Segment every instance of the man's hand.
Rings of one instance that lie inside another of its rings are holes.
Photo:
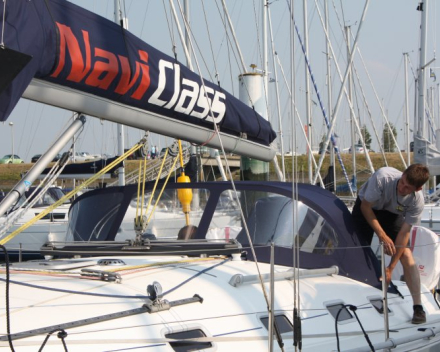
[[[392,240],[388,236],[380,224],[376,217],[372,208],[373,204],[369,202],[364,199],[361,203],[360,209],[364,217],[368,223],[377,235],[379,238],[380,242],[384,244],[384,249],[386,254],[392,256],[396,254],[396,249]]]
[[[381,243],[383,243],[385,253],[390,256],[392,256],[396,253],[396,249],[394,244],[392,240],[387,236],[386,235],[379,238]]]
[[[391,280],[392,270],[388,267],[385,269],[386,283],[388,288],[389,284],[390,286]],[[384,278],[380,277],[380,281],[384,280],[382,279]]]

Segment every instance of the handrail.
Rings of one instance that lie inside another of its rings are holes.
[[[147,168],[145,177],[145,181],[150,181],[154,180],[159,176],[159,172],[161,164],[161,157],[153,160],[149,160],[149,163],[147,163]],[[176,171],[177,167],[172,168],[174,157],[168,153],[161,175],[160,173],[161,178],[166,177],[170,173]],[[133,184],[137,182],[139,177],[138,170],[136,169],[126,175],[126,184]],[[190,151],[191,150],[187,149],[183,151],[184,164],[188,163],[190,156]],[[111,186],[115,186],[118,181],[116,181],[109,184]]]
[[[331,266],[333,267],[318,269],[300,269],[299,273],[299,277],[302,278],[315,276],[330,275],[337,275],[339,271],[338,266]],[[229,281],[229,285],[236,287],[246,284],[251,284],[260,282],[258,275],[250,275],[234,274]],[[274,281],[286,279],[292,279],[294,275],[294,271],[292,269],[282,272],[275,273],[274,277]],[[270,280],[270,273],[261,275],[263,281],[266,282]]]

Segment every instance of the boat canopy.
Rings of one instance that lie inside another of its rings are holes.
[[[254,260],[238,205],[241,205],[258,262],[270,262],[270,245],[273,241],[275,245],[275,264],[293,266],[293,248],[299,243],[299,262],[301,268],[311,269],[335,266],[339,267],[339,274],[380,288],[380,267],[377,259],[369,245],[362,245],[354,229],[350,212],[342,201],[331,193],[319,187],[306,184],[298,184],[298,200],[292,200],[292,184],[280,182],[258,182],[248,181],[235,183],[238,199],[234,195],[231,184],[227,182],[180,183],[169,183],[159,199],[160,186],[153,192],[154,183],[146,183],[144,200],[138,201],[138,187],[134,185],[104,188],[87,192],[76,199],[73,203],[69,213],[68,240],[81,242],[96,241],[119,241],[134,238],[133,222],[135,211],[129,212],[136,204],[145,203],[144,209],[149,205],[156,207],[143,236],[148,242],[147,248],[153,248],[155,241],[174,241],[173,248],[181,254],[182,248],[176,242],[179,229],[187,224],[177,194],[183,189],[192,190],[193,200],[189,217],[191,224],[196,226],[195,241],[231,241],[240,243],[248,260]],[[127,219],[132,221],[129,227],[129,237],[123,237],[124,223]],[[294,218],[294,204],[297,204],[297,214]],[[188,255],[200,255],[200,252],[192,253],[188,251]],[[296,219],[297,227],[292,219]]]

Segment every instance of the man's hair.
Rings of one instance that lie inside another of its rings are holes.
[[[412,164],[402,173],[407,176],[406,177],[406,178],[409,184],[417,188],[422,187],[428,180],[430,176],[428,168],[425,165],[421,164]]]

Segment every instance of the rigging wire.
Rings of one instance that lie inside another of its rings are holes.
[[[275,49],[274,38],[273,40],[272,22],[271,18],[270,5],[267,10],[268,14],[269,27],[271,43],[272,53],[273,57],[272,58],[272,63],[274,72],[275,82],[276,104],[277,110],[279,130],[279,134],[281,149],[281,153],[282,175],[282,181],[286,180],[285,166],[284,153],[284,145],[283,134],[282,121],[280,107],[279,89],[278,78],[278,74],[276,66],[275,58],[277,54]]]
[[[222,16],[222,12],[221,12],[217,2],[216,0],[215,5],[216,3],[217,10],[221,19],[223,24],[223,28],[225,32],[224,38],[223,37],[219,46],[217,57],[220,55],[224,40],[225,37],[226,39],[227,59],[229,64],[228,67],[232,69],[231,54],[231,50],[232,50],[227,32],[227,25],[226,27],[224,16]],[[231,92],[234,96],[235,94],[235,88],[234,79],[232,75],[232,70],[230,69],[227,71],[229,72],[229,76],[231,87],[232,87]]]
[[[247,238],[251,246],[251,251],[255,261],[255,264],[259,279],[263,295],[267,306],[269,306],[269,301],[265,285],[262,278],[260,269],[258,263],[257,256],[254,249],[253,244],[246,221],[243,210],[241,206],[241,203],[238,197],[238,193],[236,189],[232,174],[226,154],[222,139],[217,125],[214,121],[213,126],[216,134],[218,138],[221,149],[226,167],[228,173],[230,178],[230,182],[237,202],[243,224]],[[195,54],[195,60],[196,66],[200,76],[202,78],[199,62]],[[205,98],[209,101],[207,94],[204,80],[201,78],[201,84],[204,88]],[[186,20],[185,19],[184,24],[188,33],[192,33]],[[214,117],[212,110],[211,104],[208,104],[209,108],[209,116]],[[183,10],[181,6],[180,1],[178,1],[179,8],[180,12],[183,17]],[[193,36],[189,36],[190,46],[193,47],[191,37]]]
[[[357,48],[358,53],[364,68],[366,74],[369,80],[371,86],[375,95],[376,99],[381,111],[383,117],[386,123],[390,130],[389,121],[388,117],[385,112],[385,110],[381,101],[380,100],[374,84],[371,78],[371,76],[364,61],[363,56],[359,48]],[[403,164],[405,165],[405,161],[402,154],[400,150],[398,150],[400,158],[401,158]],[[395,145],[398,145],[393,133],[390,134],[394,141]]]
[[[146,17],[147,19],[147,14],[150,4],[150,0],[148,0],[147,5],[146,5],[144,14],[142,24],[140,33],[140,37],[142,38],[144,27],[144,26],[147,22]],[[165,15],[168,23],[168,19],[167,17],[165,13]]]
[[[289,87],[286,76],[278,56],[277,55],[278,64],[279,66],[287,88],[288,94],[291,100],[293,99],[293,104],[291,107],[292,114],[291,119],[295,120],[294,117],[295,115],[296,117],[300,123],[300,129],[303,134],[306,143],[308,148],[311,149],[311,145],[307,137],[304,127],[303,128],[304,125],[296,105],[294,95],[292,95],[292,91]],[[312,158],[313,165],[316,169],[317,168],[316,159]],[[318,174],[319,181],[322,186],[323,182],[320,174]],[[294,147],[292,144],[291,148],[295,148],[291,151],[295,151],[297,146],[296,145],[296,139]],[[294,126],[292,126],[292,131],[294,131]],[[292,174],[292,179],[294,179],[294,174]],[[292,142],[293,144],[294,140],[292,137]]]
[[[326,143],[324,143],[324,149],[326,149],[328,144],[327,139],[331,140],[334,147],[345,178],[350,190],[350,191],[353,196],[353,192],[350,181],[340,154],[339,148],[336,144],[336,141],[332,132],[332,128],[334,125],[334,117],[331,123],[328,119],[325,107],[324,106],[311,68],[299,31],[294,19],[292,19],[294,28],[302,50],[304,55],[304,59],[307,65],[307,68],[315,90],[320,106],[320,108],[325,120],[325,122],[329,130],[327,134]],[[313,183],[316,183],[316,181],[320,176],[319,168],[317,168]],[[309,151],[311,154],[311,147]],[[320,162],[322,164],[321,159]],[[292,11],[292,9],[289,10]]]
[[[367,113],[370,119],[371,124],[377,141],[380,141],[380,139],[378,131],[376,125],[374,121],[373,116],[368,103],[367,100],[365,93],[359,74],[355,65],[354,64],[353,69],[353,70],[357,79],[357,83],[360,88],[363,100],[363,103],[366,109],[367,109]],[[381,151],[385,165],[386,166],[388,166],[387,160],[383,147],[381,143],[379,143],[379,147]]]
[[[330,131],[328,132],[326,140],[324,144],[324,149],[326,149],[329,141],[329,135],[332,131],[334,126],[337,114],[338,109],[342,98],[342,93],[344,92],[347,98],[347,102],[354,117],[356,115],[354,111],[353,105],[350,99],[345,86],[345,81],[348,77],[349,69],[348,65],[353,66],[353,62],[356,47],[360,53],[357,43],[361,27],[365,19],[366,11],[370,0],[367,0],[365,4],[360,25],[353,43],[353,47],[350,53],[350,57],[344,77],[339,68],[337,61],[335,61],[335,65],[340,79],[342,84],[340,90],[335,108],[333,114],[333,118],[330,125]],[[317,4],[315,0],[316,5],[323,28],[327,38],[329,38],[328,34],[323,21],[321,13]],[[366,159],[368,162],[371,171],[373,172],[374,169],[370,158],[368,153],[365,153]],[[361,132],[357,119],[353,119],[357,131],[360,136]],[[322,154],[319,160],[320,168],[322,165],[324,154]],[[334,58],[335,57],[332,45],[330,43],[329,47],[332,52]],[[343,27],[341,27],[341,31],[345,34],[345,31]],[[349,188],[352,189],[350,182]],[[338,158],[340,157],[338,153]]]
[[[205,6],[203,0],[201,3],[202,5],[203,13],[205,21],[206,29],[208,35],[209,41],[209,45],[213,61],[214,65],[215,75],[216,80],[217,78],[217,82],[218,86],[220,86],[219,73],[218,74],[217,64],[214,54],[212,45],[212,41],[210,33],[207,19]]]
[[[166,8],[165,1],[163,1],[162,4],[163,4],[165,16],[167,24],[171,42],[172,42],[172,51],[174,54],[175,59],[177,60],[176,42],[175,39],[174,34],[174,30],[170,27],[172,27],[173,22],[169,20],[168,15]],[[171,15],[170,16],[171,18]]]

